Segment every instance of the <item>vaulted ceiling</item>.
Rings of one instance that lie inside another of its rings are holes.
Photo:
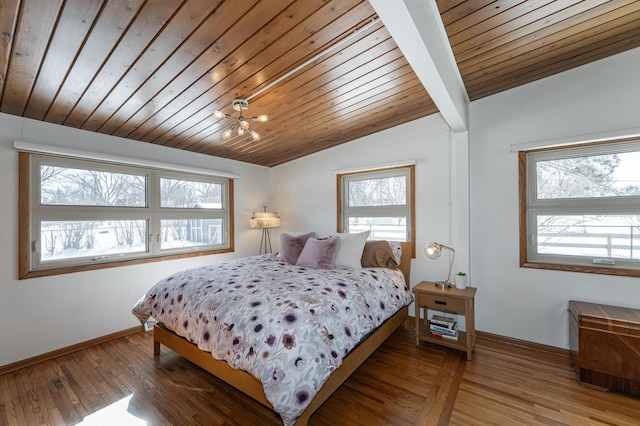
[[[391,29],[405,22],[390,24],[367,0],[2,0],[0,6],[0,112],[131,139],[133,144],[142,141],[272,167],[439,111],[437,100],[406,53],[415,46],[393,41]],[[640,46],[640,1],[555,0],[436,0],[393,0],[414,7],[432,6],[443,24],[465,93],[471,101]],[[234,121],[215,117],[216,109],[237,118],[239,112],[232,108],[233,99],[249,99],[245,117],[267,114],[270,121],[250,123],[261,139],[255,140],[247,133],[223,139],[222,134]],[[405,23],[427,31],[418,20]]]

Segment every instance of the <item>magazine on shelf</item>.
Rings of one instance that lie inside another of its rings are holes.
[[[434,314],[430,317],[434,320],[437,321],[444,323],[452,323],[456,322],[456,317],[451,316],[447,316],[439,314]]]
[[[429,331],[436,333],[449,334],[447,335],[453,336],[457,336],[458,334],[458,330],[450,330],[447,328],[439,327],[436,325],[431,324],[429,327]]]
[[[444,325],[436,322],[430,321],[430,325],[431,325],[444,329],[452,331],[456,331],[458,328],[458,324],[456,323],[451,326],[447,325]]]
[[[435,337],[438,337],[449,340],[453,340],[457,341],[458,340],[458,336],[457,333],[454,337],[454,335],[443,334],[435,332],[432,332],[431,335]]]
[[[457,330],[453,330],[435,325],[431,324],[430,327],[430,331],[433,333],[445,334],[453,336],[457,336],[458,335],[458,331]]]
[[[453,330],[457,329],[458,324],[456,319],[451,317],[446,317],[438,315],[433,315],[430,320],[430,324],[434,324],[441,327],[446,328]]]

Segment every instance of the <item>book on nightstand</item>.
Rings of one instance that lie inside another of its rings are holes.
[[[458,327],[457,318],[453,317],[443,316],[445,315],[433,314],[429,321],[429,330],[432,336],[450,340],[458,340]]]
[[[455,336],[457,336],[458,332],[457,328],[455,329],[450,329],[445,327],[441,327],[432,323],[430,325],[430,331],[434,333],[445,334]]]
[[[434,332],[432,330],[431,335],[435,337],[439,337],[444,339],[457,341],[458,339],[458,335],[457,333],[454,335],[445,334]]]
[[[440,315],[434,314],[430,320],[430,324],[446,329],[453,330],[457,330],[458,323],[456,319],[452,317],[447,317]]]

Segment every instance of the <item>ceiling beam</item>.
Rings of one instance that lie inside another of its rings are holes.
[[[436,105],[448,125],[455,133],[468,131],[468,113],[469,99],[451,49],[435,0],[368,0],[371,4]]]

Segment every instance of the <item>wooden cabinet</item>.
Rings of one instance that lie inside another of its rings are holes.
[[[442,288],[432,282],[422,281],[413,288],[416,306],[416,345],[419,345],[420,341],[425,341],[461,350],[467,352],[467,359],[471,360],[472,352],[476,337],[475,328],[474,300],[476,288],[468,287],[464,289],[450,288]],[[457,340],[451,340],[431,335],[429,321],[429,310],[461,315],[465,316],[465,331],[459,331]]]
[[[569,301],[569,310],[570,360],[576,370],[578,381],[583,385],[603,390],[616,390],[640,396],[640,310],[578,301]]]

